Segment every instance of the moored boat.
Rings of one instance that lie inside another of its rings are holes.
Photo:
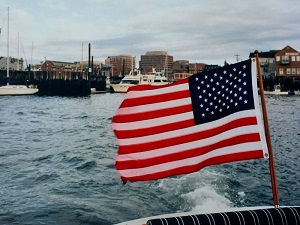
[[[0,96],[7,95],[30,95],[34,94],[38,92],[38,89],[32,86],[32,88],[30,88],[24,85],[10,85],[8,81],[6,86],[1,86],[0,89]],[[9,7],[8,9],[8,19],[7,26],[8,24],[7,41],[7,66],[6,64],[7,70],[7,79],[9,82],[9,64],[10,60],[9,55]]]
[[[278,85],[274,85],[274,90],[272,91],[264,91],[264,94],[269,95],[300,95],[300,91],[291,90],[287,91],[282,91],[281,86],[279,83]]]
[[[8,85],[4,86],[1,86],[0,89],[0,96],[7,95],[32,95],[37,93],[38,91],[38,89],[33,87],[28,87],[24,85]]]
[[[160,85],[164,85],[170,83],[167,78],[167,77],[162,74],[161,72],[156,72],[154,69],[152,72],[145,74],[141,74],[140,71],[136,71],[135,73],[131,71],[129,75],[127,75],[121,80],[119,84],[111,84],[112,89],[117,93],[126,93],[129,87],[137,85],[145,84],[157,86]]]

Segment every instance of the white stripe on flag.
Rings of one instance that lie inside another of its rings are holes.
[[[155,95],[172,93],[189,89],[189,84],[187,83],[183,83],[181,84],[169,86],[164,87],[152,90],[138,90],[130,91],[126,93],[125,99],[129,99],[143,97],[155,96]]]
[[[191,105],[191,98],[189,97],[190,98],[185,98],[181,99],[173,100],[165,102],[161,102],[149,104],[142,105],[129,107],[125,107],[118,109],[117,113],[118,115],[122,115],[138,113],[146,112],[164,109],[167,109],[179,106],[187,105]]]
[[[152,127],[169,124],[170,123],[177,122],[193,118],[193,114],[192,112],[188,112],[186,113],[178,114],[165,117],[157,118],[146,120],[136,122],[120,123],[113,123],[112,125],[114,130],[130,130],[147,128]]]

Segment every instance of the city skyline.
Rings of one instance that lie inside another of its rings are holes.
[[[0,0],[0,55],[6,57],[7,29],[7,8],[9,7],[10,56],[23,58],[26,64],[35,64],[46,59],[71,62],[76,61],[86,61],[88,57],[88,44],[91,43],[91,54],[96,61],[104,61],[109,56],[129,54],[137,57],[136,61],[140,61],[140,56],[149,51],[166,51],[170,55],[174,56],[174,60],[187,60],[192,63],[202,63],[223,65],[225,60],[229,63],[235,63],[238,56],[240,60],[247,59],[250,53],[256,50],[265,51],[272,49],[281,49],[288,44],[298,50],[300,45],[298,26],[299,22],[298,15],[300,4],[295,0],[282,1],[274,3],[270,0],[263,1],[254,0],[250,2],[234,0],[225,1],[198,1],[168,0],[164,1],[152,0],[145,2],[137,0],[121,1],[94,0],[80,1],[60,0],[45,0],[41,1],[33,0],[26,1],[16,0]],[[18,49],[18,33],[19,35],[19,53]]]

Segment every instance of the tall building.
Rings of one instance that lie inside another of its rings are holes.
[[[114,76],[125,75],[131,73],[129,72],[135,68],[135,57],[134,57],[131,55],[120,55],[118,56],[109,56],[105,61],[105,65],[110,66],[112,67],[111,72],[113,77]]]
[[[150,51],[145,54],[146,55],[141,55],[141,59],[139,63],[139,66],[143,73],[144,72],[149,71],[149,67],[150,69],[153,68],[157,70],[155,71],[163,71],[168,70],[166,71],[172,70],[173,64],[173,56],[167,55],[169,54],[165,51]]]

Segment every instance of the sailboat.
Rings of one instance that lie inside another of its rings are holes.
[[[9,6],[8,9],[8,19],[7,26],[8,24],[7,41],[7,83],[5,86],[1,86],[0,89],[0,96],[7,95],[32,95],[38,92],[38,89],[36,88],[30,88],[25,85],[10,85],[9,82],[9,65],[10,61],[9,54]]]
[[[264,224],[289,225],[300,224],[300,206],[280,206],[267,114],[266,105],[263,91],[259,100],[256,86],[258,73],[260,90],[263,86],[258,54],[256,50],[256,59],[251,59],[206,72],[196,74],[186,79],[161,87],[132,87],[128,92],[112,120],[112,126],[118,141],[119,147],[115,165],[123,182],[148,181],[195,172],[206,166],[237,161],[264,158],[269,161],[269,167],[274,205],[209,210],[186,212],[178,212],[171,214],[157,215],[119,223],[118,225],[181,225],[189,224],[214,225],[260,225]],[[147,202],[147,204],[157,204],[154,202]]]

